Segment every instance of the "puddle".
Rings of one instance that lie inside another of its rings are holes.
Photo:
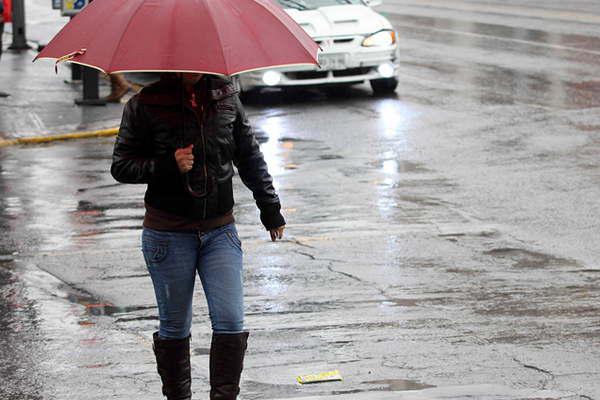
[[[77,189],[78,194],[79,193],[83,193],[90,190],[100,190],[118,187],[122,184],[119,183],[115,183],[117,184],[112,184],[102,185],[84,188],[81,188]]]
[[[209,355],[210,353],[210,348],[194,348],[193,350],[193,354],[196,356],[205,355]]]
[[[419,173],[432,172],[431,170],[425,167],[422,163],[406,160],[386,159],[372,162],[368,164],[378,169],[382,169],[385,173]]]
[[[84,307],[85,315],[92,316],[109,316],[119,314],[125,314],[133,312],[151,309],[155,309],[155,306],[117,306],[107,302],[102,302],[95,298],[91,295],[81,290],[68,286],[67,284],[61,283],[57,287],[66,294],[64,298],[72,303],[80,304]]]
[[[446,272],[455,274],[459,274],[463,275],[472,276],[481,274],[482,272],[481,270],[477,270],[464,268],[450,268],[446,269]]]
[[[484,252],[484,254],[503,259],[507,259],[513,261],[513,267],[520,268],[541,268],[555,266],[579,266],[575,260],[557,257],[548,254],[517,248],[497,248]]]
[[[93,364],[83,365],[79,368],[91,369],[104,368],[108,367],[112,365],[112,363],[99,363],[97,364]]]
[[[128,313],[138,311],[151,309],[155,309],[155,306],[136,306],[122,307],[116,306],[109,304],[101,304],[86,304],[85,306],[86,312],[90,315],[98,316],[101,315],[110,316],[116,314]]]
[[[100,278],[100,280],[104,281],[113,280],[118,280],[136,278],[147,278],[149,274],[145,273],[142,273],[144,274],[138,274],[118,275],[111,275]]]
[[[9,263],[10,263],[14,261],[14,257],[10,255],[0,255],[0,264]]]
[[[242,389],[244,393],[244,398],[250,400],[254,399],[277,398],[291,398],[300,396],[302,392],[298,384],[273,384],[255,381],[251,381],[245,380],[243,383]]]
[[[398,197],[401,200],[405,202],[412,203],[419,205],[426,206],[440,206],[441,204],[440,200],[437,199],[432,197],[419,196],[409,195],[403,195]]]
[[[127,318],[119,318],[114,321],[117,323],[129,322],[138,321],[145,321],[154,320],[158,321],[159,319],[160,318],[156,315],[152,315],[150,316],[143,316]]]
[[[381,306],[392,307],[414,307],[418,305],[421,300],[417,299],[405,298],[388,298],[384,300],[371,300],[352,302],[346,302],[346,304],[377,304]]]
[[[283,142],[319,142],[318,140],[301,138],[295,137],[291,137],[283,136],[278,139],[278,141]]]
[[[435,386],[422,383],[415,381],[400,379],[385,379],[383,380],[365,381],[364,384],[377,385],[385,386],[382,390],[391,391],[399,391],[418,390],[435,387]]]
[[[360,382],[361,385],[368,385],[368,388],[355,388],[349,387],[345,390],[341,389],[342,382],[333,382],[317,384],[313,385],[309,388],[295,384],[273,384],[255,381],[244,381],[243,386],[244,398],[249,399],[280,398],[289,398],[309,396],[315,396],[340,395],[358,393],[389,391],[403,391],[418,390],[435,387],[435,386],[422,383],[415,381],[400,379],[387,379],[383,380],[377,380]],[[334,390],[330,389],[338,388]]]
[[[319,159],[324,160],[330,160],[343,159],[344,157],[339,155],[333,154],[325,154],[319,156]]]
[[[140,209],[144,206],[138,202],[109,203],[102,204],[97,204],[91,201],[83,200],[79,200],[77,204],[76,212],[82,212],[97,211],[102,212],[110,210],[127,209]]]

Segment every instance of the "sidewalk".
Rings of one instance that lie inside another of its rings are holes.
[[[70,68],[67,64],[60,64],[56,75],[54,71],[54,66],[52,60],[42,60],[32,63],[33,58],[37,55],[37,45],[47,43],[69,19],[60,16],[60,11],[52,10],[49,1],[33,0],[26,3],[27,27],[27,38],[33,48],[29,51],[17,52],[6,49],[12,41],[11,33],[12,29],[11,23],[5,26],[4,41],[5,50],[0,61],[0,90],[7,92],[12,96],[0,99],[0,140],[104,129],[118,126],[122,111],[122,104],[108,104],[104,106],[91,106],[83,107],[75,105],[74,101],[82,96],[81,83],[72,83]],[[107,80],[100,79],[100,96],[106,96],[110,90]]]

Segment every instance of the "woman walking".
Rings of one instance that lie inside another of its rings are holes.
[[[210,400],[233,400],[237,398],[248,334],[243,327],[242,248],[234,223],[232,180],[234,163],[243,182],[253,193],[263,224],[270,233],[271,240],[282,239],[285,222],[280,212],[280,203],[257,142],[252,133],[239,98],[234,80],[216,76],[186,73],[164,73],[158,82],[147,87],[129,100],[125,107],[118,137],[115,143],[111,173],[118,182],[147,184],[142,239],[142,250],[154,287],[160,319],[159,331],[153,335],[157,368],[163,384],[162,391],[168,400],[191,399],[191,378],[189,344],[192,315],[192,301],[195,277],[198,273],[207,300],[213,333],[210,351]]]

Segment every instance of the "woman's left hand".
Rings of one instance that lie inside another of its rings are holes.
[[[282,239],[284,230],[285,229],[285,225],[284,225],[277,228],[269,230],[271,239],[273,242],[277,240],[278,239]]]

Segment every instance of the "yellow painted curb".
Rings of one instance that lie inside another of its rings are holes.
[[[12,139],[6,139],[0,140],[0,148],[14,145],[35,144],[46,143],[55,141],[88,138],[96,137],[113,136],[117,134],[120,128],[110,128],[106,129],[91,131],[85,131],[42,136],[27,137]]]

